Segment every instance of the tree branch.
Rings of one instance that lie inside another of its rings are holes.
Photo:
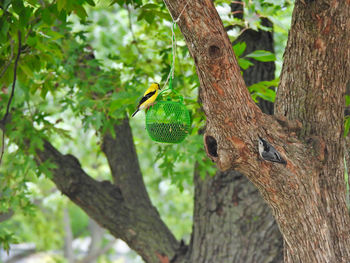
[[[15,60],[14,69],[14,75],[13,79],[12,88],[11,94],[6,108],[6,112],[2,120],[0,121],[3,126],[2,141],[1,151],[0,158],[0,166],[1,164],[4,153],[5,143],[5,131],[6,121],[9,114],[10,107],[14,94],[15,87],[16,83],[17,73],[18,62],[20,57],[21,51],[21,44],[22,46],[21,39],[21,33],[22,32],[18,31],[18,48],[17,55]]]
[[[139,237],[141,242],[148,243],[151,247],[164,246],[166,253],[160,254],[169,258],[169,261],[175,254],[175,249],[177,249],[179,245],[170,231],[160,218],[156,208],[154,208],[151,202],[145,186],[143,180],[133,140],[131,129],[129,124],[129,120],[127,117],[121,121],[121,123],[115,126],[115,132],[116,136],[114,139],[110,134],[106,134],[103,139],[102,149],[106,156],[111,170],[115,185],[118,186],[122,193],[124,198],[133,206],[138,207],[143,210],[145,210],[145,215],[142,217],[150,219],[145,226],[146,228],[141,231]],[[147,231],[155,227],[152,240]]]
[[[314,177],[320,192],[320,210],[327,214],[327,222],[330,238],[334,242],[331,246],[337,257],[350,258],[350,252],[345,256],[347,249],[350,245],[349,231],[343,231],[350,223],[350,218],[343,213],[347,210],[345,201],[344,166],[344,140],[343,135],[346,86],[349,82],[350,62],[350,46],[343,43],[350,43],[350,11],[349,2],[325,0],[318,2],[300,0],[295,2],[291,28],[285,53],[280,83],[277,94],[275,105],[276,113],[290,120],[295,119],[302,123],[302,128],[298,134],[302,138],[309,138],[312,142],[312,149],[322,158],[322,164],[316,172]],[[339,242],[339,236],[344,236],[343,242]]]
[[[129,151],[121,141],[132,142],[132,137],[122,136],[117,132],[118,141],[108,136],[104,143],[104,149],[108,152],[109,160],[113,162],[112,167],[114,178],[119,178],[114,185],[107,181],[99,182],[88,176],[82,169],[78,160],[72,155],[63,155],[59,152],[47,141],[44,141],[44,150],[37,150],[37,158],[40,163],[44,162],[48,160],[56,164],[57,168],[53,169],[53,177],[52,179],[60,191],[67,196],[76,204],[82,208],[86,213],[100,225],[110,231],[112,235],[123,240],[143,258],[147,262],[158,262],[160,256],[168,258],[170,260],[175,254],[179,244],[161,219],[157,211],[152,205],[145,189],[140,171],[131,168],[126,170],[121,174],[116,174],[115,163],[119,164],[124,167],[123,158]],[[127,120],[123,120],[121,124],[116,126],[116,131],[123,130],[123,127],[129,127],[128,133],[132,134]],[[119,156],[111,151],[112,148],[117,149],[124,155]],[[132,159],[128,163],[137,163],[137,159]],[[134,182],[134,185],[129,184],[128,178]],[[136,158],[136,153],[133,146],[132,148]],[[121,142],[121,144],[114,144]]]

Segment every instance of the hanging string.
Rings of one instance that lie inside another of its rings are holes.
[[[184,6],[182,10],[178,16],[177,19],[174,19],[171,13],[169,11],[170,16],[171,15],[173,22],[178,23],[181,16],[185,9],[189,3],[189,0],[187,0],[185,5]],[[164,4],[166,5],[165,1],[163,0]]]
[[[185,9],[189,3],[189,1],[187,0],[182,10],[177,18],[178,19],[174,19],[171,13],[169,12],[173,20],[171,28],[172,34],[172,42],[171,61],[171,66],[170,71],[168,75],[165,83],[162,89],[164,90],[160,93],[162,93],[166,90],[170,89],[170,90],[174,91],[172,87],[172,82],[174,78],[175,65],[176,51],[176,40],[175,31],[176,25],[179,21]],[[164,89],[166,86],[169,81],[169,87],[168,89]]]
[[[171,57],[171,65],[169,73],[162,89],[165,91],[169,89],[172,90],[172,81],[174,77],[175,64],[176,50],[176,39],[174,30],[175,30],[176,23],[173,21],[171,28],[172,32],[172,36]],[[164,89],[168,83],[169,81],[169,87],[168,89]],[[163,93],[162,91],[161,93]]]

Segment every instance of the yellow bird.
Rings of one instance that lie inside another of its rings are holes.
[[[153,105],[158,95],[160,88],[159,84],[157,83],[152,83],[149,88],[145,91],[144,95],[139,102],[137,109],[132,115],[133,118],[139,110],[146,109]]]

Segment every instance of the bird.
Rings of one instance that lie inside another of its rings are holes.
[[[160,89],[160,85],[157,83],[152,83],[148,89],[145,92],[143,96],[139,102],[136,110],[132,115],[133,118],[136,114],[138,112],[143,109],[146,109],[153,105],[158,95]]]
[[[267,161],[279,163],[284,164],[288,163],[281,157],[281,156],[279,152],[270,144],[265,140],[259,136],[258,143],[258,148],[261,158]]]

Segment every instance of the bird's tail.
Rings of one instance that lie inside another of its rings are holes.
[[[132,115],[131,117],[134,117],[139,110],[138,108]]]

